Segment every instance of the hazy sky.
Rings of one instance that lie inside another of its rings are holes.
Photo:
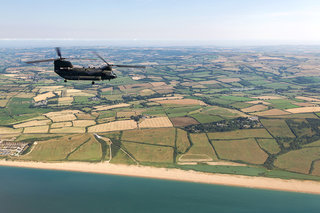
[[[304,41],[311,42],[320,40],[320,0],[314,0],[85,0],[4,0],[0,0],[0,39],[80,39],[159,40],[259,40]]]

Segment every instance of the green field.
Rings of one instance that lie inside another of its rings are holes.
[[[176,136],[176,148],[178,153],[185,153],[190,146],[191,145],[189,140],[188,137],[187,132],[183,131],[185,130],[177,129]]]
[[[169,118],[170,117],[179,117],[187,115],[188,113],[199,109],[202,107],[198,106],[193,106],[191,107],[179,107],[171,108],[173,107],[167,108],[165,108],[165,111]]]
[[[89,141],[79,147],[73,152],[68,156],[68,160],[77,161],[85,161],[96,162],[101,160],[102,155],[102,151],[100,143],[98,143],[92,136]]]
[[[47,141],[39,142],[38,143],[33,145],[34,147],[30,150],[33,150],[28,154],[23,156],[20,158],[26,160],[43,161],[57,161],[66,160],[67,156],[72,152],[76,150],[79,146],[85,143],[90,140],[90,136],[89,135],[85,135],[79,134],[80,135],[69,136],[65,136],[61,138],[57,139],[52,139]]]
[[[262,119],[260,120],[264,127],[275,137],[292,137],[294,138],[295,136],[290,129],[284,119]]]
[[[208,123],[215,122],[223,120],[223,118],[217,115],[212,115],[204,113],[195,113],[188,116],[195,118],[193,119],[195,119],[200,123]]]
[[[246,163],[255,164],[262,164],[264,163],[268,156],[265,152],[260,149],[256,142],[253,138],[248,138],[250,139],[227,140],[213,140],[212,143],[215,148],[220,159],[227,160],[237,161]]]
[[[135,143],[127,142],[122,142],[124,148],[139,162],[145,162],[166,163],[173,163],[173,157],[174,149],[169,147],[158,146],[154,145],[141,144],[137,146]]]
[[[232,139],[251,138],[272,138],[272,136],[264,129],[242,129],[244,130],[239,130],[224,132],[220,132],[208,133],[208,137],[213,140],[216,139]]]
[[[246,97],[236,96],[220,96],[220,99],[224,99],[229,100],[235,102],[243,102],[255,100],[256,99]]]
[[[298,150],[292,151],[286,154],[279,156],[275,162],[275,166],[279,168],[284,169],[290,171],[308,174],[311,166],[312,161],[319,159],[320,159],[319,152],[320,154],[320,147],[313,147],[311,148],[305,148]]]
[[[183,157],[188,159],[188,160],[192,161],[192,158],[188,157],[188,155],[190,156],[194,156],[196,155],[202,157],[200,158],[205,158],[213,160],[217,160],[217,157],[215,153],[213,148],[207,138],[206,134],[202,133],[203,134],[190,134],[190,137],[192,145],[188,152],[186,153],[185,154]]]
[[[281,150],[275,139],[257,139],[257,141],[261,148],[265,150],[271,154],[275,154],[281,151]]]
[[[150,144],[163,145],[170,146],[174,147],[175,139],[175,129],[173,128],[159,128],[157,129],[150,129],[136,130],[124,131],[121,140],[126,141],[130,141],[143,143]]]
[[[275,169],[273,170],[266,170],[268,169],[262,167],[242,166],[215,166],[203,164],[201,165],[179,165],[178,168],[186,170],[192,170],[211,173],[233,174],[237,175],[256,176],[261,176],[273,178],[292,179],[313,180],[315,180],[320,181],[320,177],[302,174]]]
[[[267,102],[271,103],[273,107],[277,108],[278,109],[285,109],[298,108],[299,106],[292,104],[293,101],[292,100],[282,99],[277,99],[273,100],[267,100]]]

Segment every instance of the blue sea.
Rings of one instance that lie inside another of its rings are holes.
[[[151,179],[108,175],[59,171],[28,169],[22,168],[0,167],[0,213],[58,213],[62,212],[75,213],[80,213],[84,212],[91,213],[116,213],[125,212],[148,213],[155,213],[159,212],[164,213],[172,212],[177,213],[199,213],[203,212],[214,213],[227,213],[231,212],[240,213],[271,213],[279,212],[283,213],[287,212],[293,213],[295,212],[320,213],[320,196],[308,194],[273,191],[244,188],[182,182]]]

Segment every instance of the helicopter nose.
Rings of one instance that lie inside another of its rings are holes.
[[[117,76],[114,72],[112,76],[113,78],[117,78]]]

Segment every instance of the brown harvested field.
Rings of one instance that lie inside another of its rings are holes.
[[[311,166],[312,161],[319,159],[320,147],[313,147],[311,148],[305,148],[298,150],[290,151],[290,152],[280,156],[278,156],[275,162],[275,166],[279,167],[279,168],[291,171],[308,174]]]
[[[81,120],[93,120],[96,118],[90,114],[82,113],[78,113],[80,114],[76,114],[76,117]]]
[[[248,129],[238,130],[226,132],[220,132],[208,133],[208,135],[209,139],[213,140],[218,139],[233,139],[252,138],[272,138],[272,137],[266,130],[261,128],[262,129]]]
[[[21,128],[22,129],[17,129],[6,127],[0,127],[0,132],[1,136],[3,134],[10,134],[21,133],[23,129]]]
[[[197,83],[204,85],[217,84],[221,82],[219,82],[214,80],[210,80],[208,81],[201,81]]]
[[[34,97],[34,93],[28,93],[22,92],[18,94],[14,97],[28,98],[30,98]]]
[[[246,112],[254,112],[266,110],[268,107],[264,105],[259,104],[257,105],[256,105],[249,107],[241,109],[241,111]]]
[[[95,96],[92,94],[88,93],[81,91],[83,90],[73,89],[68,89],[66,92],[67,96]]]
[[[270,96],[263,96],[251,97],[254,98],[262,100],[273,100],[280,99],[284,99],[284,97],[280,96],[268,95]]]
[[[32,120],[34,121],[30,121],[14,125],[12,126],[15,128],[31,127],[34,126],[41,126],[50,124],[52,122],[49,120]]]
[[[315,105],[316,104],[310,103],[296,102],[292,102],[292,104],[302,107],[314,107]]]
[[[261,122],[266,129],[268,129],[271,134],[275,137],[290,137],[295,138],[295,136],[290,129],[284,119],[260,119]]]
[[[254,138],[250,138],[248,139],[230,140],[216,141],[212,141],[214,147],[217,152],[220,159],[230,160],[237,161],[241,161],[246,163],[259,164],[263,164],[267,158],[269,156],[263,151],[262,151],[256,142]]]
[[[191,147],[186,154],[182,155],[179,159],[180,162],[188,162],[193,161],[197,162],[202,161],[208,161],[217,160],[217,157],[206,135],[207,134],[202,133],[200,134],[190,134],[190,137],[192,145]]]
[[[0,107],[5,107],[7,104],[9,100],[10,99],[3,99],[1,100],[0,101]]]
[[[173,126],[171,122],[168,118],[169,117],[157,117],[153,118],[149,118],[142,120],[139,124],[139,128],[152,128],[169,127],[173,127]]]
[[[207,105],[202,101],[194,99],[180,99],[178,100],[167,100],[157,101],[157,103],[164,104],[168,104],[185,105]]]
[[[302,107],[298,108],[288,109],[285,111],[292,113],[303,113],[316,112],[320,112],[320,107]]]
[[[24,128],[24,132],[22,133],[48,133],[49,127],[49,125],[43,125],[45,126],[40,126],[28,127]]]
[[[77,119],[75,115],[73,114],[65,114],[67,115],[62,115],[51,117],[49,118],[54,122],[59,122],[72,121]]]
[[[46,92],[48,93],[41,94],[34,97],[33,100],[36,102],[42,101],[47,99],[48,98],[55,97],[56,95],[52,92]]]
[[[145,76],[141,75],[137,75],[135,76],[131,76],[132,80],[138,80],[146,78]]]
[[[165,145],[174,147],[175,141],[175,129],[173,128],[162,128],[158,129],[152,129],[136,130],[124,131],[121,140],[126,141],[131,141],[144,143],[160,145]]]
[[[299,114],[289,114],[285,115],[273,116],[269,116],[267,117],[276,118],[291,118],[289,119],[294,118],[311,118],[318,119],[317,115],[316,115],[313,113],[301,113]]]
[[[310,102],[320,102],[320,99],[308,97],[298,96],[294,98],[298,99],[303,100]]]
[[[95,107],[95,111],[101,111],[108,110],[112,109],[117,108],[129,107],[131,105],[129,104],[121,103],[123,104],[109,105],[95,106],[94,109]]]
[[[175,118],[170,118],[171,121],[175,127],[182,127],[195,124],[199,124],[200,123],[193,118],[189,117],[173,117]]]
[[[102,92],[113,91],[113,87],[108,87],[110,88],[105,88],[101,89]]]
[[[281,60],[281,61],[286,59],[274,57],[263,56],[265,57],[259,57],[259,60]]]
[[[281,150],[275,139],[257,139],[258,142],[261,147],[271,154],[275,154],[281,151]]]
[[[121,85],[122,86],[118,86],[119,90],[124,91],[127,89],[125,87]]]
[[[180,84],[183,86],[194,86],[199,84],[196,82],[184,82]]]
[[[55,123],[51,124],[51,128],[58,128],[67,127],[71,127],[72,126],[72,122],[61,122],[59,123]]]
[[[74,100],[73,97],[60,97],[62,98],[58,98],[58,104],[61,105],[71,105],[71,104],[73,101]]]
[[[132,116],[136,116],[136,112],[134,111],[119,111],[121,112],[117,112],[116,117],[121,118],[130,118]]]
[[[164,82],[150,82],[151,85],[155,87],[158,87],[166,85],[166,83]]]
[[[260,116],[274,116],[283,115],[287,115],[291,113],[282,110],[276,109],[272,109],[270,110],[259,112],[254,113],[255,115]]]
[[[220,79],[216,79],[219,81],[224,83],[228,83],[237,82],[241,80],[240,78],[224,78]]]
[[[155,101],[169,100],[183,99],[183,96],[174,96],[172,97],[168,97],[154,98],[148,100],[148,101],[152,101],[157,102]]]
[[[75,114],[82,113],[81,111],[77,110],[61,110],[63,111],[51,112],[44,114],[44,116],[46,116],[50,118],[52,117],[61,116],[72,114]]]
[[[154,91],[160,94],[169,94],[174,92],[174,90],[172,89],[161,89],[163,88],[159,89],[154,88]]]
[[[64,87],[62,86],[43,86],[45,87],[41,86],[42,87],[38,86],[40,87],[36,87],[40,89],[39,91],[40,93],[45,92],[51,92],[49,91],[53,92],[52,91],[60,90]]]
[[[318,160],[314,162],[313,168],[314,168],[312,172],[312,175],[315,175],[320,176],[320,160]]]
[[[170,147],[157,146],[153,145],[141,144],[138,145],[134,143],[126,142],[122,142],[122,144],[127,151],[134,156],[135,159],[140,162],[144,162],[165,163],[173,163],[173,161],[174,149]]]
[[[85,127],[94,125],[97,123],[93,120],[75,120],[73,121],[72,122],[74,127]]]
[[[179,129],[177,129],[176,144],[176,148],[179,153],[185,153],[186,151],[191,145],[187,135],[187,132],[183,130]]]
[[[102,132],[117,131],[133,129],[135,129],[137,128],[137,124],[135,121],[131,120],[124,120],[122,121],[116,121],[108,123],[101,124],[89,127],[88,130],[88,132]]]
[[[253,101],[249,101],[245,103],[248,103],[253,104],[257,104],[270,105],[271,103],[264,101],[260,100],[257,100]]]
[[[138,93],[142,96],[147,96],[151,95],[155,93],[153,90],[149,89],[145,89],[143,90],[142,90]]]
[[[50,129],[50,133],[85,133],[86,131],[87,130],[83,127],[65,127],[61,128],[55,129]]]
[[[22,159],[38,161],[46,161],[65,160],[68,154],[75,150],[75,149],[89,139],[89,136],[85,134],[80,134],[78,135],[74,135],[70,136],[70,135],[56,139],[53,139],[41,142],[37,142],[37,143],[29,154],[19,157]]]

